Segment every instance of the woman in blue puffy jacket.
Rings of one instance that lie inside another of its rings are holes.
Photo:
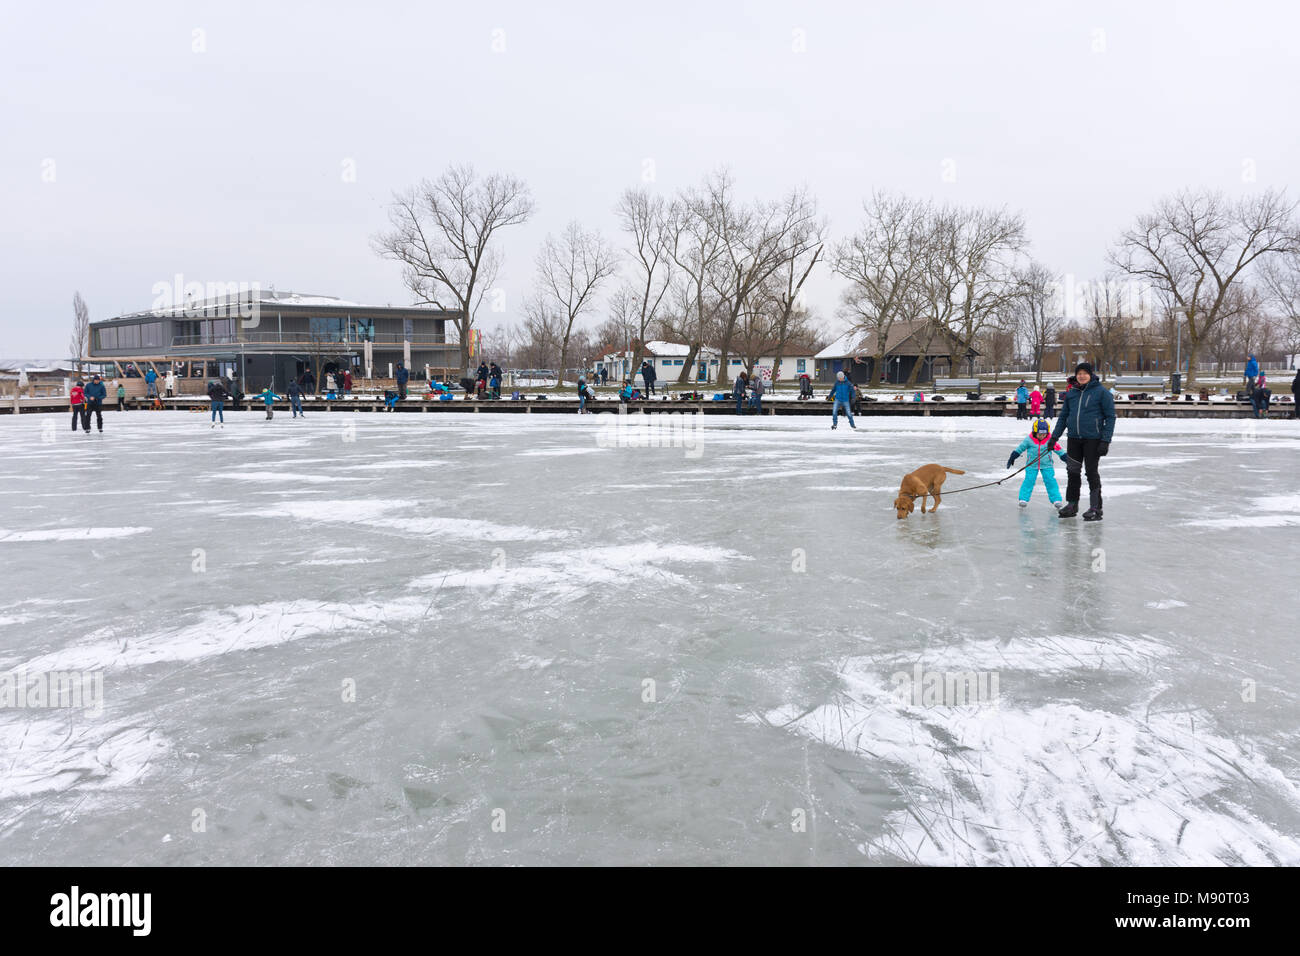
[[[1102,520],[1102,503],[1099,459],[1108,453],[1116,419],[1114,401],[1110,392],[1103,388],[1090,363],[1083,362],[1077,366],[1075,372],[1077,387],[1070,389],[1063,398],[1060,415],[1049,442],[1054,446],[1061,435],[1067,433],[1067,478],[1066,505],[1058,512],[1061,518],[1075,517],[1078,512],[1077,506],[1081,490],[1081,470],[1086,471],[1090,494],[1090,506],[1083,516],[1086,521]]]

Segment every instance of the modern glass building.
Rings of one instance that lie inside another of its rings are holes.
[[[398,363],[405,361],[414,379],[424,377],[426,366],[434,377],[458,377],[459,348],[447,342],[446,325],[460,313],[428,306],[369,306],[325,296],[258,291],[130,314],[91,323],[89,353],[80,359],[114,377],[140,377],[152,366],[162,378],[169,369],[175,371],[183,392],[202,392],[209,377],[238,377],[245,392],[255,392],[269,385],[282,392],[290,380],[301,380],[308,370],[319,388],[328,373],[351,369],[354,380],[365,379],[367,349],[374,378],[389,378]]]

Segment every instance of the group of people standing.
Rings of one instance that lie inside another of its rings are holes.
[[[92,375],[90,383],[84,383],[79,378],[70,391],[70,404],[72,413],[71,428],[75,432],[79,425],[89,434],[92,413],[95,417],[98,431],[103,433],[103,404],[107,397],[107,389],[100,375],[97,373]]]
[[[1042,391],[1037,384],[1031,390],[1027,385],[1025,380],[1021,379],[1015,394],[1015,399],[1017,407],[1017,420],[1026,420],[1031,417],[1038,418],[1040,414],[1049,418],[1054,414],[1057,400],[1057,393],[1055,387],[1049,384]]]
[[[1266,373],[1261,368],[1255,355],[1249,354],[1247,360],[1243,375],[1246,385],[1247,396],[1250,402],[1254,418],[1267,418],[1271,404],[1272,392],[1268,384]],[[1293,407],[1293,418],[1300,418],[1300,369],[1298,369],[1290,387],[1295,403]]]
[[[732,395],[736,402],[736,415],[746,414],[745,408],[753,409],[757,415],[762,413],[762,400],[765,390],[762,376],[759,372],[751,376],[743,370],[738,372],[733,383]]]
[[[489,364],[482,362],[476,371],[475,390],[478,395],[495,399],[501,399],[501,389],[504,373],[496,362]]]

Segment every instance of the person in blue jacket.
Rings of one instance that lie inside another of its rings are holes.
[[[1029,391],[1024,380],[1021,380],[1015,394],[1015,399],[1017,406],[1017,420],[1024,420],[1028,418],[1027,411],[1027,404],[1029,400]]]
[[[1250,354],[1247,361],[1244,372],[1244,376],[1247,386],[1247,392],[1253,394],[1257,378],[1259,374],[1259,365],[1255,356]]]
[[[1049,441],[1053,447],[1062,435],[1068,432],[1066,447],[1067,457],[1067,477],[1066,504],[1059,512],[1061,519],[1077,516],[1082,481],[1080,471],[1086,471],[1090,495],[1090,506],[1083,516],[1086,521],[1102,520],[1102,499],[1098,460],[1108,454],[1116,419],[1114,401],[1110,392],[1103,388],[1090,363],[1082,362],[1075,369],[1076,388],[1071,388],[1063,397],[1060,414]]]
[[[852,402],[855,396],[854,387],[847,379],[844,372],[836,372],[836,382],[832,389],[831,395],[833,400],[832,429],[837,428],[839,412],[842,406],[848,420],[850,427],[856,430],[856,425],[851,411]]]
[[[145,380],[147,384],[147,397],[157,397],[157,389],[156,384],[158,375],[151,366],[145,373]]]
[[[404,400],[407,396],[407,385],[410,373],[402,363],[398,363],[395,375],[399,398]]]
[[[1040,474],[1050,502],[1059,510],[1063,503],[1061,493],[1055,476],[1053,454],[1065,461],[1066,455],[1059,445],[1048,445],[1052,425],[1045,419],[1036,419],[1033,423],[1030,434],[1019,443],[1009,457],[1006,467],[1010,469],[1021,454],[1028,454],[1030,458],[1019,492],[1019,507],[1027,507]]]
[[[266,420],[273,420],[273,410],[274,402],[279,398],[269,384],[260,395],[264,402],[266,414]]]
[[[107,396],[106,387],[100,375],[96,373],[92,377],[91,382],[84,387],[85,404],[83,415],[84,430],[88,433],[90,429],[90,422],[92,413],[96,417],[98,432],[103,433],[103,418],[102,413],[103,403]]]

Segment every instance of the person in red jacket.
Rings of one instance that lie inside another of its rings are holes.
[[[87,432],[89,424],[88,417],[85,413],[85,400],[83,383],[78,379],[70,391],[70,404],[72,413],[71,428],[75,433],[85,418],[85,425]]]

